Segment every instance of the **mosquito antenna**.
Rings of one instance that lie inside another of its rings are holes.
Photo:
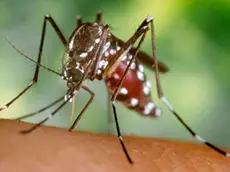
[[[6,41],[10,44],[10,46],[14,49],[20,54],[24,57],[26,58],[37,65],[47,70],[60,76],[61,76],[63,75],[59,73],[43,65],[38,63],[34,60],[33,59],[26,55],[21,51],[10,41],[5,37]]]

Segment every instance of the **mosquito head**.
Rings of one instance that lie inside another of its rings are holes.
[[[86,23],[84,24],[75,30],[70,38],[69,42],[68,53],[69,58],[75,59],[78,62],[82,64],[86,63],[94,56],[95,52],[96,49],[101,37],[103,30],[104,25],[100,25],[96,23]]]

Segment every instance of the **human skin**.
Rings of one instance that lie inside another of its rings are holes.
[[[230,172],[230,158],[222,156],[206,146],[183,142],[151,138],[143,138],[131,136],[125,136],[124,140],[128,150],[134,162],[133,166],[129,164],[121,148],[119,141],[116,136],[111,135],[95,134],[77,131],[69,132],[65,129],[41,126],[32,133],[24,135],[20,134],[21,130],[30,128],[32,124],[10,120],[2,120],[0,122],[0,135],[1,139],[0,146],[0,171],[3,172],[74,172],[124,172],[128,171],[149,172],[210,172]]]

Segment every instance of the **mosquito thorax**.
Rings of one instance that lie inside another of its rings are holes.
[[[101,36],[103,31],[104,25],[100,25],[96,23],[85,23],[74,31],[71,36],[69,40],[68,54],[69,58],[75,59],[78,62],[83,64],[89,62],[91,58],[92,59],[95,54],[95,51],[100,41]]]
[[[69,44],[68,49],[63,61],[63,79],[67,80],[67,84],[68,88],[76,86],[81,80],[88,65],[92,58],[94,58],[95,52],[100,41],[101,36],[103,31],[104,25],[99,24],[95,23],[85,23],[75,30],[72,34],[69,40]]]

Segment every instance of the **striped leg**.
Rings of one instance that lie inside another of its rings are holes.
[[[64,96],[62,96],[62,97],[58,99],[52,103],[36,111],[25,115],[17,118],[15,119],[19,121],[20,120],[22,120],[36,115],[39,114],[44,111],[55,105],[64,99]]]
[[[31,132],[36,129],[50,119],[62,108],[63,108],[65,104],[71,100],[75,95],[75,93],[73,92],[68,91],[65,96],[66,98],[64,102],[54,111],[47,117],[38,123],[34,125],[34,126],[27,130],[22,130],[21,133],[23,134],[27,134]]]
[[[158,66],[158,62],[156,54],[155,40],[154,31],[154,24],[152,19],[150,17],[148,22],[152,23],[151,24],[151,28],[152,42],[152,48],[154,61],[155,73],[155,77],[158,95],[158,96],[160,99],[168,108],[172,113],[186,129],[192,136],[200,142],[204,144],[221,154],[225,156],[226,156],[230,157],[230,153],[228,153],[225,151],[219,148],[207,141],[203,138],[194,132],[179,115],[174,109],[172,105],[168,102],[167,98],[164,96],[162,88],[160,82],[159,71]]]

